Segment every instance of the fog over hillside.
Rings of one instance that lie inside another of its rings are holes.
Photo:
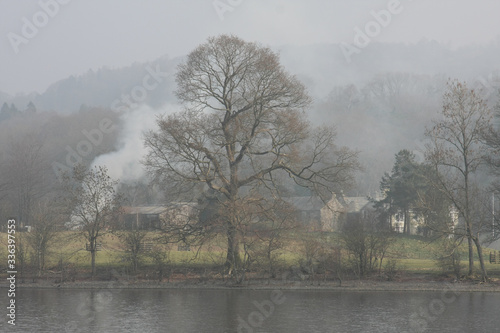
[[[346,145],[361,152],[361,161],[365,167],[365,173],[360,174],[356,193],[360,195],[372,194],[377,190],[381,175],[391,168],[394,154],[401,149],[411,149],[420,157],[425,128],[439,111],[444,85],[449,77],[467,81],[479,89],[483,89],[490,100],[495,99],[494,88],[498,86],[498,75],[500,68],[496,57],[500,52],[500,42],[481,47],[471,46],[454,49],[434,41],[423,40],[417,44],[387,43],[372,43],[359,54],[355,54],[356,61],[348,64],[338,44],[319,44],[303,46],[285,45],[272,47],[280,55],[283,66],[303,82],[313,98],[313,105],[307,112],[311,121],[316,124],[333,124],[337,129],[339,145]],[[143,175],[139,161],[142,156],[142,131],[155,127],[155,115],[179,109],[174,93],[176,86],[174,78],[177,66],[185,57],[170,58],[166,55],[153,61],[133,64],[122,68],[103,68],[80,75],[74,75],[54,83],[43,93],[11,96],[0,92],[0,104],[14,105],[21,111],[32,101],[39,112],[54,111],[60,114],[70,114],[90,108],[98,107],[111,109],[118,113],[121,120],[117,134],[119,139],[114,153],[96,158],[95,164],[104,163],[111,168],[113,176],[129,182]]]
[[[164,103],[174,100],[173,95],[174,84],[173,75],[180,58],[170,59],[166,56],[153,61],[145,63],[135,63],[129,66],[121,68],[112,68],[104,67],[96,71],[90,70],[81,75],[74,75],[51,84],[44,93],[19,94],[15,96],[0,93],[0,103],[13,103],[17,106],[22,108],[31,101],[36,105],[39,110],[54,111],[65,114],[76,112],[84,105],[90,107],[105,107],[120,110],[126,109],[142,104],[147,104],[154,107],[160,106]],[[155,88],[145,89],[147,94],[142,94],[143,89],[138,90],[143,84],[144,79],[148,74],[151,78],[150,85]]]
[[[348,63],[338,44],[318,44],[302,46],[290,45],[271,45],[272,49],[280,54],[282,63],[287,70],[299,77],[316,100],[324,99],[335,87],[350,84],[362,85],[378,74],[390,72],[398,72],[455,78],[473,82],[490,77],[500,70],[498,59],[500,52],[500,41],[484,46],[470,46],[454,49],[434,41],[423,40],[415,44],[391,43],[372,43],[359,54],[352,55],[356,61]],[[79,110],[82,105],[117,108],[123,107],[126,102],[113,105],[116,100],[122,100],[124,95],[130,95],[134,87],[143,85],[144,76],[156,72],[160,81],[159,86],[149,90],[144,98],[138,93],[139,99],[134,101],[156,107],[165,103],[177,103],[173,93],[175,87],[174,76],[176,67],[185,57],[170,58],[166,55],[155,60],[143,63],[136,62],[128,66],[118,68],[107,66],[78,75],[74,75],[53,83],[43,93],[18,94],[13,96],[0,91],[0,104],[13,103],[20,109],[24,107],[31,101],[41,110],[52,110],[62,113],[71,113]]]
[[[38,131],[47,135],[54,157],[49,162],[65,163],[67,153],[88,165],[99,163],[109,164],[113,176],[130,182],[143,175],[141,167],[143,131],[155,126],[155,116],[181,109],[174,92],[176,88],[175,75],[177,66],[186,59],[186,55],[211,36],[230,34],[279,52],[281,64],[305,85],[314,101],[306,114],[313,125],[335,125],[337,132],[337,143],[358,150],[366,171],[358,176],[358,186],[354,194],[367,195],[377,191],[382,173],[391,169],[394,155],[401,149],[410,149],[422,160],[424,130],[440,109],[444,86],[449,78],[461,80],[482,91],[490,106],[496,105],[499,70],[500,38],[498,26],[499,2],[486,0],[472,2],[463,0],[421,1],[400,0],[321,1],[281,0],[258,1],[194,0],[189,2],[153,0],[147,2],[42,0],[29,2],[10,2],[0,13],[0,34],[5,37],[0,40],[2,72],[0,76],[0,124],[9,128],[29,119],[39,119]],[[111,111],[115,131],[106,134],[107,148],[98,147],[78,158],[76,144],[88,139],[85,133],[99,128],[99,115],[106,119]],[[77,130],[67,139],[69,148],[47,132],[55,120]],[[87,117],[88,124],[72,124]]]

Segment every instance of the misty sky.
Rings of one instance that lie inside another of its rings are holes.
[[[393,0],[222,0],[218,3],[236,4],[221,15],[216,12],[213,0],[33,0],[28,1],[0,0],[0,91],[10,93],[37,91],[41,93],[52,83],[73,74],[82,74],[89,70],[105,66],[112,68],[127,66],[136,61],[149,61],[165,55],[172,57],[186,54],[209,37],[223,33],[233,33],[249,41],[257,41],[268,46],[277,46],[285,44],[334,43],[344,42],[352,44],[355,26],[362,28],[373,19],[371,12],[386,9]],[[385,42],[417,42],[423,38],[436,40],[456,47],[472,43],[482,44],[500,40],[500,0],[400,0],[399,13],[392,15],[390,23],[374,37],[372,41]],[[23,26],[35,23],[36,18],[40,25],[35,32]],[[40,3],[48,4],[51,16],[44,13]],[[58,9],[49,4],[61,2]],[[12,45],[12,38],[16,38],[17,46]]]

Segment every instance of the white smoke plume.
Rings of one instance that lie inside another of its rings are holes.
[[[159,109],[153,109],[148,106],[142,105],[124,113],[121,117],[121,122],[118,146],[118,150],[110,153],[98,156],[93,162],[92,166],[99,165],[103,165],[107,167],[109,176],[124,183],[128,183],[139,180],[145,176],[144,166],[140,162],[146,154],[146,149],[144,146],[144,140],[143,133],[148,130],[156,128],[157,115],[169,114],[178,110],[180,106],[174,105],[166,105]]]

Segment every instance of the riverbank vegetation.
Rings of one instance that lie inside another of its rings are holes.
[[[402,149],[396,154],[393,169],[382,176],[379,191],[362,191],[364,174],[376,160],[360,162],[361,150],[337,138],[337,128],[353,116],[349,105],[337,123],[312,124],[308,112],[314,103],[305,85],[281,65],[279,54],[264,46],[228,34],[210,38],[191,52],[177,68],[175,79],[179,110],[158,116],[154,127],[142,133],[143,155],[131,154],[146,176],[139,181],[130,177],[120,180],[111,177],[107,166],[100,165],[95,158],[83,159],[96,147],[96,155],[113,151],[113,140],[103,140],[119,126],[115,117],[100,119],[96,128],[82,131],[87,139],[62,147],[57,156],[65,155],[66,164],[52,163],[42,140],[27,130],[9,145],[0,166],[0,216],[16,219],[16,269],[24,279],[50,279],[61,282],[83,279],[111,279],[118,270],[128,277],[161,282],[188,278],[200,281],[221,281],[241,285],[252,279],[272,281],[336,281],[340,284],[346,279],[367,279],[402,280],[406,274],[424,274],[457,280],[479,280],[486,282],[499,271],[485,259],[491,251],[482,247],[500,239],[500,222],[495,211],[495,194],[500,191],[500,126],[493,117],[500,114],[498,98],[490,98],[457,80],[450,80],[436,91],[442,92],[442,109],[429,123],[418,149]],[[399,91],[410,83],[408,75],[388,75],[363,93],[363,98],[354,98],[346,104],[359,107],[363,114],[376,113],[381,98],[391,105],[391,115],[404,104]],[[376,142],[377,130],[359,135]],[[343,107],[341,103],[331,109],[332,113]],[[387,150],[383,142],[378,149]]]
[[[429,240],[420,236],[396,235],[386,250],[382,265],[379,258],[372,258],[373,264],[362,276],[359,269],[359,262],[352,252],[343,246],[342,235],[335,233],[316,233],[302,234],[290,233],[287,237],[287,244],[277,252],[271,265],[268,259],[256,251],[247,270],[242,284],[252,281],[264,281],[268,283],[288,283],[296,281],[313,284],[335,281],[341,285],[342,281],[355,280],[400,281],[417,278],[431,281],[440,280],[458,281],[472,279],[466,278],[467,244],[460,245],[457,252],[460,269],[456,271],[456,266],[442,264],[442,242]],[[225,268],[225,237],[217,237],[199,248],[193,247],[155,243],[152,247],[138,251],[136,263],[131,258],[130,249],[122,235],[109,233],[103,236],[95,258],[96,270],[95,280],[110,280],[118,277],[133,281],[145,281],[166,283],[183,280],[193,283],[223,282],[230,284],[234,283]],[[54,242],[47,252],[44,271],[39,274],[36,254],[26,246],[27,232],[17,234],[22,254],[18,259],[19,280],[29,283],[41,281],[47,281],[55,283],[92,280],[92,269],[85,241],[80,238],[76,231],[57,232]],[[500,264],[490,264],[486,257],[485,264],[493,281],[500,279]],[[159,232],[147,232],[144,237],[146,244],[162,236]],[[0,244],[6,244],[7,240],[6,234],[1,233]],[[485,248],[485,255],[489,255],[491,250]],[[7,256],[3,249],[0,256]]]

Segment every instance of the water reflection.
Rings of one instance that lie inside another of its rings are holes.
[[[500,293],[458,293],[455,298],[444,298],[440,293],[430,292],[346,292],[285,290],[280,294],[271,290],[262,290],[158,289],[132,290],[128,289],[102,290],[21,289],[17,295],[18,313],[14,332],[226,332],[386,332],[496,332],[498,319],[497,310],[500,305]],[[423,309],[434,309],[426,314],[422,314]]]

